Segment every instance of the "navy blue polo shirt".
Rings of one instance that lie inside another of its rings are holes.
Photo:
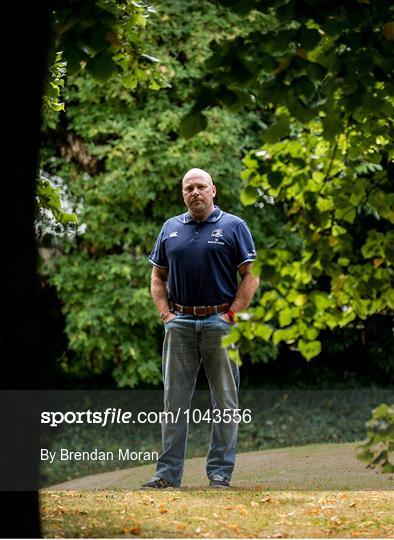
[[[244,221],[236,216],[222,211],[219,207],[215,206],[214,212],[203,222],[196,222],[188,212],[167,220],[164,224],[149,258],[150,262],[156,266],[168,269],[168,286],[169,300],[185,306],[192,306],[215,305],[230,302],[234,299],[238,285],[237,278],[237,268],[244,263],[255,260],[256,254],[254,243],[249,229]]]

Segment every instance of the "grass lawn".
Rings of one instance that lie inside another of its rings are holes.
[[[158,492],[135,489],[155,471],[153,465],[106,473],[75,480],[41,491],[41,502],[43,533],[45,537],[154,537],[158,538],[185,537],[261,537],[282,538],[293,537],[392,538],[394,534],[394,518],[392,510],[394,505],[393,479],[391,475],[381,475],[367,469],[355,458],[355,444],[334,444],[299,447],[239,454],[236,472],[233,477],[232,490],[207,490],[203,458],[187,460],[183,488]]]
[[[394,492],[270,492],[257,489],[253,491],[194,491],[132,492],[116,491],[49,492],[42,495],[43,532],[45,537],[88,537],[92,538],[137,537],[175,538],[184,537],[206,538],[213,537],[249,537],[282,538],[293,537],[392,538],[394,534],[394,522],[392,510],[394,506]]]

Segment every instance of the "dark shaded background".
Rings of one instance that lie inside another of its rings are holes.
[[[38,388],[41,377],[50,361],[49,349],[46,345],[46,313],[44,305],[40,305],[39,280],[36,270],[37,261],[34,234],[34,188],[38,157],[42,84],[46,61],[48,34],[48,1],[25,3],[14,2],[5,4],[2,8],[2,87],[1,114],[3,135],[2,140],[2,179],[3,183],[2,216],[3,259],[5,263],[5,273],[2,283],[2,305],[4,314],[0,341],[2,361],[0,415],[2,428],[1,461],[0,477],[2,482],[0,504],[3,515],[0,528],[2,537],[40,537],[38,492],[3,491],[14,478],[15,472],[22,476],[29,477],[32,485],[37,485],[38,454],[38,431],[33,428],[31,413],[20,401],[16,390]],[[9,394],[3,393],[5,389],[12,390]]]

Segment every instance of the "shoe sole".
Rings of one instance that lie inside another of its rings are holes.
[[[173,489],[177,489],[174,486],[160,487],[145,486],[141,486],[139,489],[156,490],[162,490]]]

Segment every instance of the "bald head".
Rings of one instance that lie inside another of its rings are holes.
[[[192,168],[185,174],[182,180],[182,186],[187,180],[196,179],[202,179],[209,183],[210,185],[214,185],[211,177],[209,173],[202,169],[198,168]]]
[[[182,180],[182,190],[184,202],[193,218],[198,221],[204,221],[214,210],[214,206],[213,201],[216,194],[216,188],[209,173],[199,168],[193,168],[186,173]]]

